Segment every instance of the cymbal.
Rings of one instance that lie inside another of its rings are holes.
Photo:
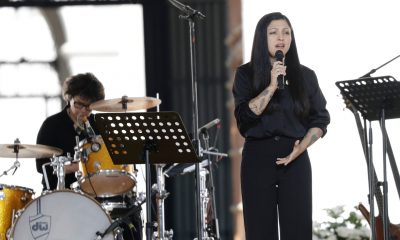
[[[54,147],[43,145],[38,144],[34,145],[26,144],[0,144],[0,157],[12,158],[17,157],[17,151],[18,153],[18,158],[48,158],[53,157],[53,154],[57,156],[62,154],[63,153],[62,149],[61,149]]]
[[[130,111],[143,110],[151,108],[157,106],[161,103],[160,99],[149,97],[131,97],[123,96],[122,98],[103,100],[98,101],[91,104],[90,107],[93,110],[104,112],[123,112]]]

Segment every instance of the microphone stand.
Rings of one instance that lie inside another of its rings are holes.
[[[209,183],[211,190],[211,199],[212,219],[211,226],[205,222],[206,219],[203,219],[204,223],[204,226],[208,226],[204,229],[211,231],[207,234],[208,239],[211,239],[220,240],[219,225],[217,214],[215,195],[215,188],[213,174],[213,164],[211,159],[212,155],[208,153],[208,164],[209,170],[208,168],[210,180],[209,178]],[[210,149],[209,142],[209,135],[207,130],[204,130],[202,134],[204,142],[205,148],[206,150]],[[207,196],[209,201],[210,200],[208,196]],[[205,151],[202,152],[205,153]]]
[[[180,15],[179,18],[187,20],[189,25],[190,53],[191,72],[192,94],[192,116],[193,122],[192,126],[193,136],[193,143],[194,147],[197,152],[199,158],[201,159],[201,155],[199,142],[198,125],[198,109],[197,94],[196,61],[195,57],[196,51],[195,45],[196,41],[195,32],[195,25],[194,18],[204,19],[205,17],[200,11],[193,9],[189,6],[183,4],[178,1],[174,0],[168,0],[172,5],[181,11],[185,15]],[[196,208],[197,230],[198,240],[203,240],[203,231],[201,221],[201,201],[200,196],[201,192],[200,185],[200,164],[196,162],[195,166],[196,170]]]
[[[388,64],[396,59],[400,57],[400,55],[397,56],[385,63],[375,69],[370,70],[369,72],[360,77],[361,78],[369,77],[378,70],[384,66]]]

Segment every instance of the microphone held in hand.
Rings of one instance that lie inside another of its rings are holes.
[[[278,89],[284,89],[284,84],[285,78],[284,80],[284,75],[279,75],[277,79],[278,83]],[[277,50],[275,53],[275,57],[276,61],[281,61],[282,63],[284,56],[284,55],[282,51],[281,50]]]

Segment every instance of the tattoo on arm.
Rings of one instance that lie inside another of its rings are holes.
[[[260,115],[264,110],[268,104],[272,96],[268,90],[268,89],[263,90],[258,96],[250,101],[249,106],[250,108],[255,114]]]
[[[316,134],[312,134],[309,144],[309,147],[311,145],[319,139],[318,135]]]
[[[309,142],[307,143],[307,147],[311,146],[314,143],[320,138],[319,134],[314,132],[309,131],[306,135],[306,137],[304,137],[309,139]]]
[[[249,106],[252,111],[256,114],[259,115],[259,112],[258,107],[254,102],[250,102],[250,106]]]

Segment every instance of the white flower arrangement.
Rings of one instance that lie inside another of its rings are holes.
[[[353,211],[349,212],[348,217],[342,217],[345,212],[344,206],[338,206],[330,209],[324,209],[327,213],[329,220],[325,222],[319,223],[314,222],[313,233],[313,240],[369,240],[370,232],[368,224],[361,214],[357,214],[357,213]]]

